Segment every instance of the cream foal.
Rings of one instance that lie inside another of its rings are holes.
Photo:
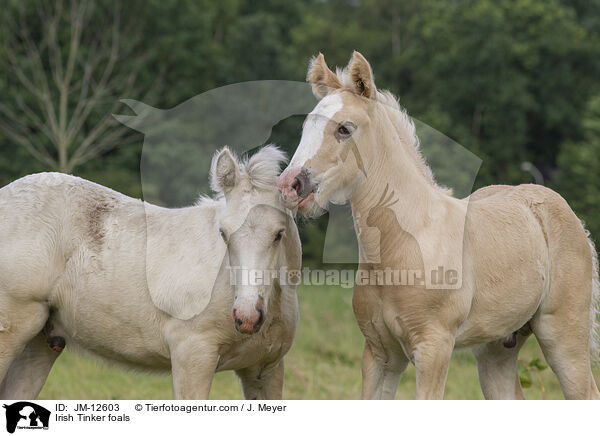
[[[239,162],[226,148],[213,158],[211,187],[222,194],[215,200],[204,198],[196,205],[179,209],[167,209],[132,199],[109,189],[75,177],[52,173],[30,175],[0,189],[1,222],[0,234],[0,398],[36,398],[64,343],[87,351],[106,360],[138,369],[172,371],[175,399],[207,399],[215,371],[235,370],[240,378],[246,399],[281,399],[283,382],[283,359],[293,341],[298,318],[296,287],[276,281],[260,283],[232,282],[229,267],[243,267],[250,270],[299,269],[301,260],[300,239],[291,213],[284,208],[275,185],[284,156],[279,150],[267,146],[247,161]]]
[[[413,123],[389,93],[377,91],[369,63],[356,51],[346,69],[333,74],[321,55],[312,60],[307,76],[320,103],[307,117],[298,149],[286,170],[280,175],[280,188],[287,206],[312,217],[322,212],[329,202],[351,202],[359,244],[360,262],[353,300],[355,315],[365,339],[362,367],[363,377],[362,397],[368,399],[394,398],[400,376],[410,360],[416,367],[416,398],[421,399],[442,399],[451,355],[455,347],[471,347],[475,355],[483,394],[489,399],[509,399],[524,398],[517,373],[517,353],[529,334],[534,332],[551,367],[557,375],[566,399],[600,399],[591,371],[591,358],[598,358],[597,324],[599,289],[596,252],[584,228],[562,197],[551,190],[538,185],[492,186],[478,190],[467,199],[454,199],[447,190],[438,186],[418,150],[418,141]],[[378,283],[358,281],[359,274],[388,269],[419,272],[419,280],[407,283]],[[444,286],[435,286],[429,275],[439,267],[450,273]]]

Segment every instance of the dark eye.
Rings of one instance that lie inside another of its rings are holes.
[[[276,236],[274,240],[276,242],[280,241],[281,240],[284,233],[284,229],[283,229],[279,231]]]
[[[351,133],[350,132],[346,126],[342,125],[340,125],[337,130],[338,133],[343,136],[347,136]]]
[[[221,229],[219,229],[220,234],[224,242],[227,243],[227,238],[225,232]]]

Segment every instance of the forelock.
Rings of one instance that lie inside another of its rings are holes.
[[[247,178],[253,187],[263,190],[270,190],[277,186],[277,181],[283,164],[287,163],[287,157],[285,153],[273,145],[267,145],[251,157],[243,159],[240,165],[242,176]]]

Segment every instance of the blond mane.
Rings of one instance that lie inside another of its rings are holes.
[[[385,110],[393,121],[401,143],[407,145],[406,150],[413,159],[422,175],[436,188],[448,195],[452,195],[452,189],[439,185],[436,181],[432,171],[421,152],[420,147],[420,142],[417,134],[415,125],[412,119],[400,104],[398,99],[388,90],[377,90],[376,95],[376,101],[384,105]],[[342,90],[355,93],[351,76],[347,68],[344,69],[336,68],[336,75],[342,86]]]

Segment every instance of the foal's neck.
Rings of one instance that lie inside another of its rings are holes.
[[[353,192],[350,199],[358,238],[363,254],[381,246],[382,258],[385,251],[396,249],[406,240],[405,235],[417,236],[431,224],[431,218],[440,208],[447,197],[424,172],[420,166],[424,164],[416,161],[419,156],[406,147],[413,147],[413,144],[403,144],[396,135],[392,137],[382,138],[375,144],[370,144],[369,149],[373,151],[364,164],[366,177]],[[380,232],[373,232],[374,226]]]
[[[391,201],[398,200],[392,207],[396,214],[400,225],[404,228],[415,228],[426,224],[432,212],[436,209],[436,205],[447,197],[440,189],[433,184],[417,165],[412,156],[405,152],[405,147],[412,147],[412,145],[394,144],[395,145],[378,143],[372,145],[375,152],[371,161],[364,164],[366,177],[357,187],[352,194],[350,199],[353,211],[366,217],[373,208],[377,207],[387,186],[386,198],[392,196]]]

